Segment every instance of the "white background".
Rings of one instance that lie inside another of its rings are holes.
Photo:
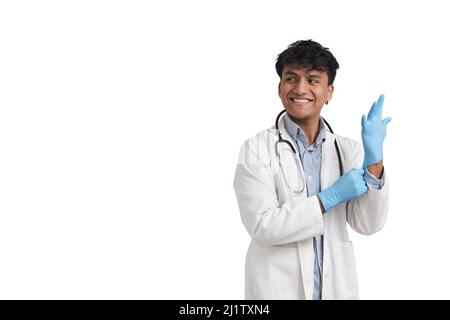
[[[448,36],[450,25],[445,1],[190,1],[0,1],[0,299],[240,299],[244,297],[244,260],[249,238],[241,222],[232,185],[239,147],[244,140],[271,125],[282,105],[277,95],[278,78],[274,67],[276,56],[295,40],[311,38],[330,48],[342,67],[337,72],[334,97],[323,113],[338,134],[360,140],[360,118],[380,94],[385,92],[384,116],[392,116],[385,144],[385,165],[391,180],[391,206],[387,226],[371,237],[351,234],[355,247],[362,299],[448,299],[450,282],[448,189],[448,79],[450,72]]]

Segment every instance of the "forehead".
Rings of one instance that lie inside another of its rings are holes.
[[[326,71],[313,69],[312,67],[306,67],[298,65],[286,65],[283,70],[283,74],[304,75],[312,75],[319,76],[324,77],[322,76],[327,76],[327,72]]]

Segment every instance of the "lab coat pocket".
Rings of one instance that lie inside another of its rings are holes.
[[[337,286],[339,291],[343,298],[350,299],[358,299],[358,285],[357,280],[356,267],[354,255],[353,245],[351,241],[348,242],[340,242],[335,244],[335,252],[336,272],[335,276],[337,279]]]

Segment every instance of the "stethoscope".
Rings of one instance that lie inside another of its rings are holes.
[[[305,188],[305,184],[301,176],[300,172],[300,157],[296,155],[297,150],[289,140],[283,139],[281,132],[278,125],[280,118],[286,110],[284,108],[278,115],[275,123],[275,127],[278,133],[279,138],[275,146],[275,151],[283,177],[285,183],[288,188],[291,192],[299,193],[303,192]],[[281,153],[279,147],[280,143],[286,143],[290,147],[291,153],[297,165],[299,179],[297,187],[288,183],[288,180],[285,168],[283,167],[281,159]],[[344,175],[343,174],[343,168],[341,155],[339,147],[336,138],[334,142],[336,152],[338,157],[339,165],[340,176]],[[334,134],[332,129],[328,122],[322,117],[321,117],[331,133]]]

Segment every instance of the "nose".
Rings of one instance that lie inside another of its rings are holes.
[[[301,95],[309,92],[309,84],[306,78],[302,77],[303,78],[300,78],[296,85],[294,89],[294,92],[299,95]]]

